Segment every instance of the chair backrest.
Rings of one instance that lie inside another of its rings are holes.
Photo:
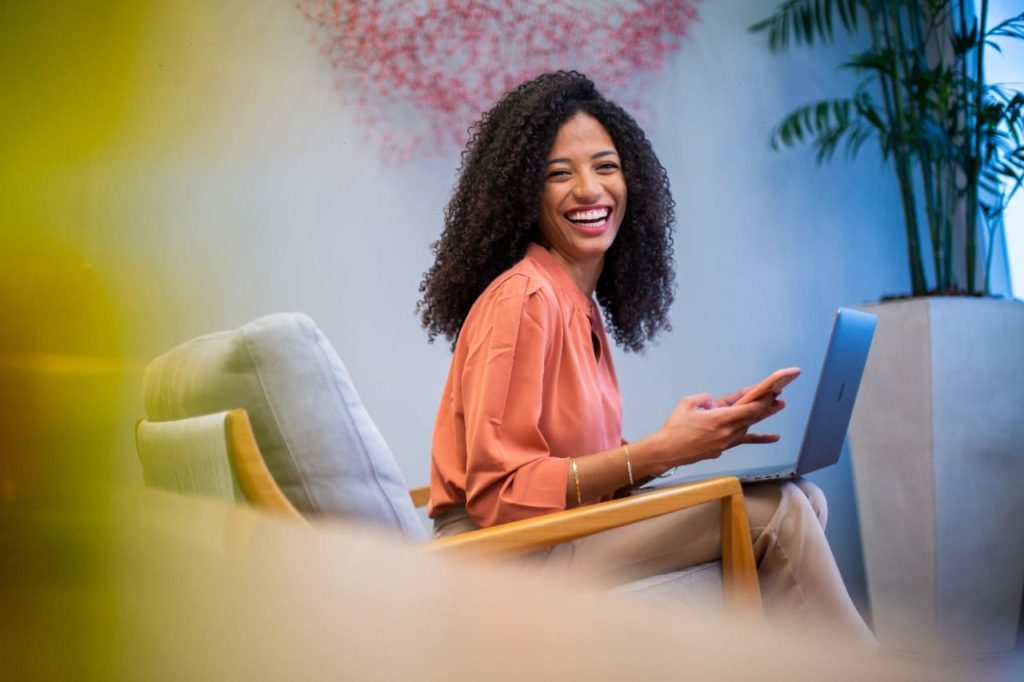
[[[311,319],[301,314],[275,314],[255,320],[239,328],[195,338],[157,357],[146,369],[143,381],[144,403],[149,421],[173,421],[239,408],[246,410],[266,465],[282,492],[302,515],[337,516],[375,523],[399,531],[408,541],[426,540],[426,533],[414,509],[405,482],[389,448],[363,406],[347,372],[333,348]]]
[[[139,421],[136,426],[136,443],[145,483],[150,486],[188,494],[202,495],[235,502],[246,501],[257,507],[300,520],[301,515],[284,495],[270,473],[257,446],[246,412],[242,408],[218,413],[165,422]]]

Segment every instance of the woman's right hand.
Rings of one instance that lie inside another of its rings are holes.
[[[575,458],[577,472],[566,476],[566,505],[573,508],[581,499],[588,502],[621,489],[631,488],[678,466],[717,457],[726,449],[744,443],[766,443],[778,441],[778,434],[748,434],[748,429],[757,422],[776,413],[785,406],[773,393],[743,405],[733,404],[746,391],[742,390],[714,401],[710,394],[699,394],[683,398],[661,428],[653,434],[622,447]]]
[[[777,442],[780,437],[776,434],[752,434],[747,432],[751,426],[783,409],[786,404],[772,393],[744,405],[731,405],[725,400],[714,400],[710,394],[705,393],[684,397],[654,437],[659,441],[659,463],[666,470],[682,465],[719,457],[723,451],[740,444]]]

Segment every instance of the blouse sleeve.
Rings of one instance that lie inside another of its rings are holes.
[[[468,514],[481,528],[564,509],[569,459],[552,456],[539,426],[545,395],[543,380],[546,360],[559,313],[558,303],[544,290],[531,290],[529,277],[518,275],[511,278],[491,292],[493,298],[473,335],[464,368],[461,387],[464,408],[467,456],[466,505]]]

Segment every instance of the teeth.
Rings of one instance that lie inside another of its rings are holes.
[[[567,213],[567,218],[574,221],[591,221],[602,220],[608,216],[610,212],[610,210],[606,208]]]

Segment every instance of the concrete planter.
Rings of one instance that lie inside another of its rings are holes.
[[[878,315],[879,321],[851,425],[850,442],[874,629],[883,647],[932,654],[971,655],[1014,648],[1024,583],[1024,303],[991,299],[929,298],[884,303],[863,308]]]

